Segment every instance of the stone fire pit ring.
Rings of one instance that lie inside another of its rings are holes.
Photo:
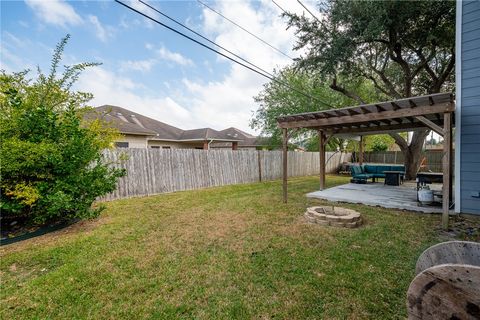
[[[329,206],[315,206],[307,208],[305,214],[305,218],[308,222],[328,226],[340,227],[353,228],[359,227],[362,223],[362,219],[360,213],[354,210],[346,208],[341,207]]]

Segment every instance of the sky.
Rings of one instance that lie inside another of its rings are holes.
[[[70,33],[71,37],[65,50],[62,64],[69,65],[81,62],[96,62],[103,63],[84,72],[75,86],[76,90],[94,93],[94,98],[90,104],[96,106],[107,104],[120,106],[184,129],[210,127],[219,130],[233,126],[251,133],[260,133],[248,127],[252,114],[258,107],[253,98],[268,80],[166,29],[112,1],[25,0],[21,1],[1,1],[1,41],[0,45],[1,69],[11,72],[31,69],[30,77],[35,78],[37,66],[48,73],[53,50],[60,39]],[[291,60],[211,11],[196,1],[157,1],[149,0],[148,3],[247,60],[270,72],[290,64]],[[201,0],[292,58],[301,54],[291,50],[296,41],[293,30],[287,30],[285,19],[280,16],[282,12],[271,0],[251,1],[227,1]],[[172,27],[182,29],[135,0],[124,0],[130,5]],[[275,0],[284,10],[307,14],[295,0]],[[312,1],[301,1],[311,9],[315,10]]]

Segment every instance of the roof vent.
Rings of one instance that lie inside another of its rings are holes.
[[[140,122],[136,116],[132,114],[132,115],[129,116],[132,118],[133,122],[142,127],[143,128],[145,128],[141,122]]]
[[[128,121],[124,116],[122,113],[118,112],[116,112],[117,117],[121,119],[123,121],[128,123]]]

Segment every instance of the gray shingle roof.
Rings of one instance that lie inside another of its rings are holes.
[[[267,146],[269,143],[268,138],[264,137],[259,137],[252,135],[234,127],[230,127],[219,132],[225,133],[228,136],[233,138],[240,139],[239,146],[246,147]],[[229,144],[225,143],[216,143],[213,147],[229,147]]]
[[[156,132],[147,128],[138,125],[134,123],[126,122],[116,117],[97,108],[91,112],[89,112],[83,117],[87,120],[101,119],[105,121],[107,126],[118,129],[122,133],[126,134],[143,135],[147,135],[152,136],[156,135]]]
[[[233,127],[220,131],[209,128],[204,128],[189,130],[184,130],[134,112],[121,107],[109,105],[102,105],[86,115],[89,119],[101,117],[105,119],[113,127],[118,128],[121,133],[138,134],[143,134],[151,136],[150,139],[159,140],[189,141],[196,140],[214,140],[231,142],[244,140],[246,136],[254,137],[246,133]],[[237,131],[243,135],[235,134]]]
[[[116,119],[116,123],[124,124],[125,123],[135,126],[140,130],[147,130],[153,132],[155,136],[154,139],[179,140],[183,132],[183,130],[151,118],[142,115],[121,107],[108,105],[103,105],[95,109],[98,111],[109,114],[112,117]],[[123,134],[128,132],[123,132],[121,127],[117,127]]]

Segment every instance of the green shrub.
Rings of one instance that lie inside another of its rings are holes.
[[[63,50],[68,40],[68,35],[57,46],[52,62],[51,72],[46,76],[38,69],[38,77],[34,80],[27,79],[28,71],[9,74],[2,70],[0,76],[0,135],[1,191],[0,210],[3,218],[24,217],[27,222],[40,223],[77,218],[89,218],[98,214],[99,210],[92,209],[92,204],[95,199],[114,190],[119,177],[124,174],[123,170],[113,168],[102,159],[102,150],[111,146],[118,133],[104,125],[98,120],[87,122],[83,120],[83,114],[91,109],[87,107],[87,102],[93,98],[91,94],[73,91],[71,87],[85,68],[97,65],[92,63],[83,63],[72,66],[66,66],[64,72],[59,76],[57,72]]]

